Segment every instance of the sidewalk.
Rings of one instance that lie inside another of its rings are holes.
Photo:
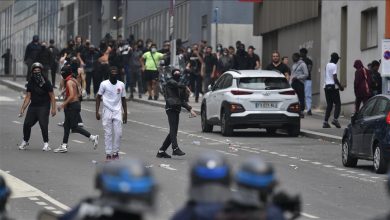
[[[331,124],[332,128],[326,129],[322,128],[324,113],[321,111],[312,109],[314,115],[310,116],[305,115],[305,119],[301,119],[301,135],[304,136],[317,139],[321,139],[332,142],[341,143],[341,141],[344,129],[349,123],[350,119],[348,118],[340,117],[339,120],[341,127],[340,129],[336,128]],[[8,87],[19,92],[25,91],[25,82],[24,78],[17,78],[15,82],[11,78],[7,78],[3,77],[5,78],[0,78],[0,84]],[[136,102],[150,105],[158,107],[165,107],[165,102],[161,96],[158,101],[151,100],[147,100],[148,95],[143,95],[143,99],[139,99],[136,94],[135,97],[132,101]],[[201,100],[196,104],[194,98],[190,98],[190,102],[189,103],[197,114],[200,114],[200,110]],[[59,93],[58,89],[54,90],[56,97],[57,97]],[[93,100],[85,100],[88,101],[95,101]]]

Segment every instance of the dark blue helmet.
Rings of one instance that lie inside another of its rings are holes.
[[[229,196],[229,187],[231,180],[231,169],[226,159],[222,156],[218,154],[214,153],[204,153],[197,157],[191,167],[190,174],[191,178],[190,195],[191,199],[195,201],[212,202],[224,202]]]
[[[153,207],[156,188],[156,182],[149,169],[146,168],[144,163],[136,159],[129,159],[131,160],[117,162],[113,162],[105,164],[98,169],[96,177],[96,188],[101,191],[102,199],[106,201],[109,206],[125,211],[133,211],[142,210]]]
[[[9,197],[11,193],[11,191],[7,185],[3,177],[0,174],[0,214],[4,212],[5,212],[5,207]]]

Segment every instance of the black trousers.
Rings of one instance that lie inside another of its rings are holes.
[[[336,119],[337,120],[340,114],[341,108],[341,103],[339,89],[337,89],[336,90],[335,85],[326,85],[324,91],[325,89],[325,93],[327,105],[326,109],[325,118],[326,123],[329,119],[331,112],[333,108],[333,105],[335,105],[334,115],[334,119]]]
[[[91,91],[90,87],[91,85],[91,81],[93,84],[93,89],[94,95],[96,95],[98,91],[101,81],[101,80],[98,75],[97,71],[90,71],[86,72],[86,91],[88,95],[89,95]]]
[[[305,107],[305,98],[304,83],[298,80],[293,80],[292,84],[291,85],[293,89],[294,89],[297,94],[300,106],[300,111],[303,112]]]
[[[56,75],[58,67],[58,63],[54,63],[56,64],[52,64],[51,69],[51,80],[53,87],[55,87],[56,81]]]
[[[80,121],[81,115],[80,117],[81,107],[79,100],[75,102],[69,103],[65,109],[64,108],[65,117],[64,126],[64,130],[63,143],[67,144],[69,138],[70,130],[72,130],[72,133],[78,133],[83,135],[88,138],[92,135],[90,133],[78,125]]]
[[[200,75],[195,74],[191,74],[190,77],[190,84],[192,92],[195,93],[195,98],[199,98],[199,93],[202,93],[202,79]]]
[[[166,151],[171,144],[172,144],[172,148],[174,149],[178,148],[177,137],[179,122],[180,110],[168,109],[170,110],[166,110],[166,113],[168,117],[169,127],[169,133],[167,136],[160,149],[162,151]]]
[[[50,109],[50,102],[47,106],[37,107],[29,107],[24,121],[23,130],[23,140],[27,142],[29,141],[31,133],[31,128],[37,123],[35,122],[39,122],[39,123],[41,130],[44,143],[49,141],[48,136],[48,128]]]

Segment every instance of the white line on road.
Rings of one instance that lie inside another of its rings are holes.
[[[29,200],[34,201],[38,201],[39,199],[35,197],[29,197]]]
[[[327,168],[331,168],[335,166],[332,165],[322,165]]]
[[[307,213],[301,212],[301,215],[306,217],[309,218],[314,219],[318,219],[319,217],[312,215]]]
[[[45,202],[44,202],[38,201],[40,202],[34,202],[37,204],[41,206],[45,206],[49,205]]]
[[[215,150],[218,152],[229,155],[236,156],[240,156],[237,154],[230,153],[220,150]]]
[[[45,209],[50,210],[55,210],[55,208],[51,206],[44,206]]]
[[[178,169],[176,169],[174,168],[169,165],[171,164],[160,164],[159,167],[170,170],[174,171]]]
[[[58,215],[63,215],[65,213],[61,211],[54,211],[52,212]]]
[[[313,164],[317,165],[321,165],[323,163],[317,162],[310,162]]]
[[[71,140],[74,142],[82,144],[85,143],[85,142],[77,140]]]
[[[4,177],[6,181],[9,185],[13,193],[12,194],[11,198],[22,198],[29,197],[30,200],[32,200],[31,197],[35,197],[39,196],[43,198],[49,202],[66,211],[70,209],[69,207],[62,203],[56,200],[45,193],[32,186],[21,180],[7,173],[2,170],[0,170],[0,174]]]
[[[22,122],[16,121],[11,121],[14,123],[18,124],[22,124]]]

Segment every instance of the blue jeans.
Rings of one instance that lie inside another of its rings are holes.
[[[307,111],[311,110],[312,100],[312,80],[306,80],[305,83],[305,97],[306,107]]]

